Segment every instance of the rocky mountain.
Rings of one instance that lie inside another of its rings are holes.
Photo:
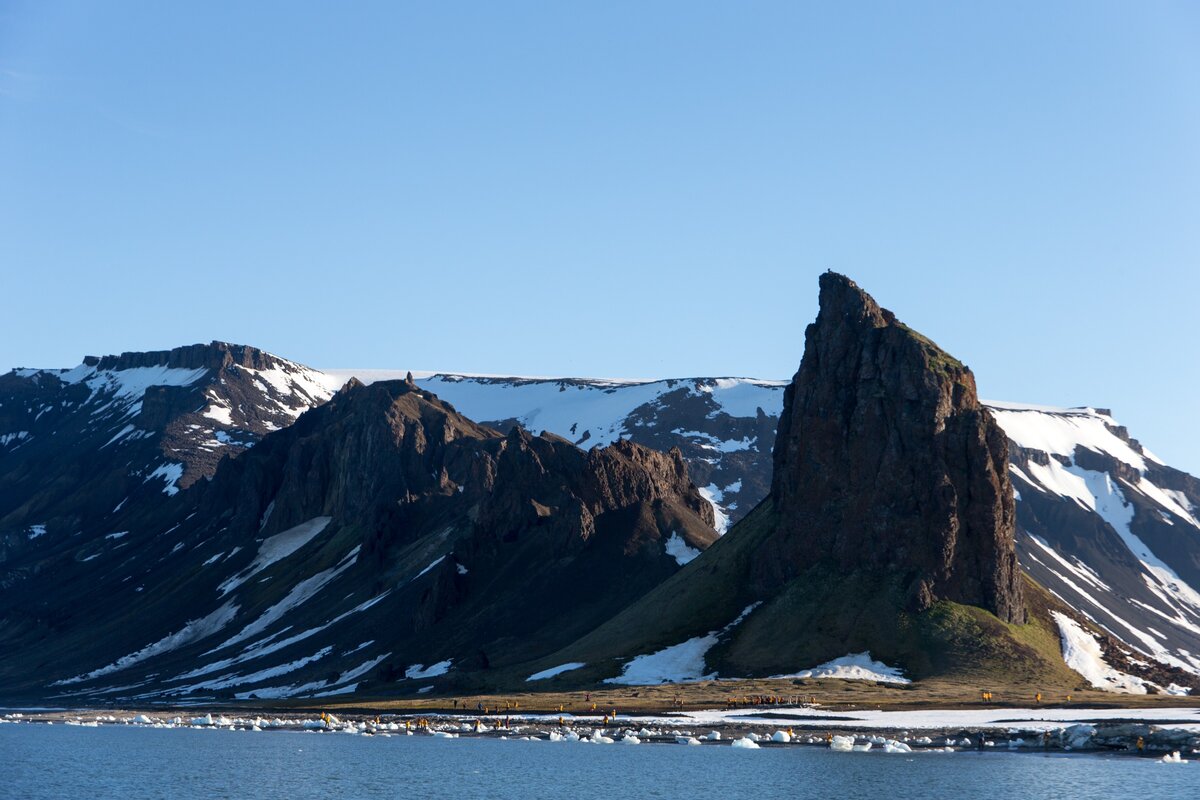
[[[1009,473],[1016,500],[1016,540],[1019,564],[1028,575],[1138,653],[1191,672],[1200,672],[1200,577],[1195,570],[1200,559],[1200,483],[1196,478],[1167,466],[1129,436],[1106,409],[1049,407],[987,401],[983,403],[1009,439]],[[488,378],[436,375],[421,379],[484,420],[503,415],[537,427],[543,419],[552,431],[595,430],[655,446],[679,446],[706,496],[714,501],[720,530],[739,520],[768,494],[772,465],[768,434],[746,437],[740,424],[774,428],[782,411],[784,384],[728,378],[631,383]],[[670,424],[655,422],[655,416],[670,418]]]
[[[135,497],[171,495],[214,473],[222,456],[244,451],[268,432],[290,426],[301,412],[327,401],[336,387],[326,375],[251,347],[215,342],[170,350],[85,358],[81,365],[67,370],[19,369],[0,376],[0,560],[49,540],[85,534]]]
[[[844,538],[835,528],[756,560],[744,579],[757,586],[783,585],[794,574],[783,566],[809,558],[815,542],[833,543],[847,563],[861,557],[882,566],[911,555],[908,548],[879,548],[880,516],[845,499],[871,495],[876,511],[908,499],[932,518],[948,520],[925,547],[904,598],[913,610],[938,599],[958,600],[1004,613],[1023,589],[1006,567],[993,576],[979,573],[988,547],[960,549],[976,525],[956,500],[965,494],[944,469],[938,491],[908,496],[895,466],[897,454],[928,434],[943,445],[940,461],[949,463],[981,435],[974,475],[985,480],[964,492],[1000,498],[983,504],[982,526],[1007,538],[1006,525],[989,526],[987,517],[1007,518],[1003,471],[996,469],[994,426],[981,426],[968,371],[879,309],[863,318],[879,341],[869,346],[871,359],[884,359],[876,374],[841,374],[855,339],[824,341],[825,358],[810,361],[841,381],[881,382],[907,348],[920,351],[923,379],[906,388],[900,410],[933,422],[930,431],[915,426],[889,446],[847,460],[838,453],[836,426],[855,427],[860,441],[887,421],[889,414],[839,411],[823,424],[821,408],[845,409],[845,393],[792,401],[781,427],[788,382],[732,378],[700,378],[651,381],[515,378],[424,373],[415,382],[485,428],[556,434],[584,448],[627,440],[662,452],[678,447],[690,475],[712,507],[718,532],[745,518],[770,492],[776,429],[813,432],[821,470],[798,484],[802,506],[841,495],[854,535]],[[214,343],[159,352],[90,358],[71,370],[16,370],[0,377],[0,603],[46,590],[49,572],[68,568],[79,587],[71,602],[86,603],[99,586],[113,586],[137,602],[147,589],[126,570],[149,561],[131,551],[142,524],[163,534],[180,520],[167,523],[162,509],[180,490],[214,476],[222,456],[243,456],[268,433],[289,428],[303,410],[320,405],[352,377],[367,383],[403,380],[406,374],[380,370],[314,370],[248,347]],[[1200,481],[1162,463],[1101,408],[1067,409],[989,402],[981,404],[1008,438],[1008,481],[1014,491],[1016,555],[1024,572],[1108,638],[1061,625],[1083,647],[1200,674]],[[19,612],[0,604],[0,641],[65,612],[18,602]],[[235,562],[248,554],[261,535],[245,527],[228,535],[252,538],[209,553]],[[169,537],[136,547],[185,553],[199,542],[174,538],[192,527],[183,524]],[[311,576],[301,570],[278,577],[281,597]],[[704,542],[668,539],[673,550],[686,562]],[[962,559],[977,562],[971,581],[962,582]],[[1145,684],[1127,677],[1114,679],[1127,690],[1144,690]],[[871,465],[828,478],[837,464]],[[938,428],[952,417],[977,422]],[[786,436],[797,447],[805,438]]]
[[[680,452],[660,453],[624,441],[586,452],[559,437],[513,428],[507,435],[473,422],[409,380],[364,385],[352,380],[332,398],[236,458],[221,461],[211,478],[162,501],[131,500],[81,545],[74,537],[47,537],[48,546],[10,560],[9,579],[0,599],[0,644],[8,655],[0,666],[5,694],[92,702],[121,698],[142,701],[308,696],[359,691],[417,692],[439,682],[478,688],[492,672],[555,650],[604,621],[668,577],[716,539],[711,507],[690,482]]]
[[[1200,480],[1167,466],[1140,444],[1103,408],[1064,408],[982,401],[1009,440],[1009,479],[1015,491],[1017,558],[1024,572],[1136,652],[1155,660],[1200,674]],[[481,377],[431,373],[418,379],[476,419],[518,421],[532,430],[609,441],[619,437],[658,448],[679,446],[700,489],[713,502],[720,531],[741,519],[767,495],[771,484],[771,447],[782,410],[786,383],[736,378],[702,378],[647,382]],[[388,372],[335,371],[339,378],[359,374],[368,379]]]
[[[1060,686],[1067,692],[1083,672],[1093,684],[1130,691],[1170,691],[1191,675],[1174,665],[1144,659],[1018,570],[1015,508],[1007,439],[994,415],[979,402],[970,370],[884,309],[848,279],[830,272],[822,276],[820,314],[807,331],[803,362],[785,394],[775,447],[771,493],[704,555],[608,623],[545,661],[580,665],[578,675],[618,683],[726,677],[789,676],[818,665],[843,666],[868,652],[881,661],[880,669],[918,679],[1016,680],[1026,685]]]

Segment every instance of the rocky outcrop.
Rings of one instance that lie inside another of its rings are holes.
[[[1021,582],[1014,545],[1014,499],[1007,471],[1007,438],[979,401],[972,372],[928,339],[906,326],[847,278],[829,271],[820,278],[820,313],[808,328],[802,365],[786,391],[773,458],[772,496],[780,525],[772,544],[786,571],[794,574],[817,562],[845,569],[871,569],[902,576],[911,610],[924,610],[939,598],[980,606],[1011,622],[1025,621]]]
[[[118,355],[94,356],[84,356],[83,365],[104,371],[119,371],[134,368],[160,367],[186,369],[220,369],[232,366],[240,366],[260,370],[280,367],[291,363],[255,347],[216,341],[206,344],[199,343],[161,351],[142,351],[124,352]]]

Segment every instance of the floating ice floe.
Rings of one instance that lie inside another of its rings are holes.
[[[745,737],[734,740],[731,744],[732,748],[745,749],[759,749],[760,745],[756,742],[748,738]]]

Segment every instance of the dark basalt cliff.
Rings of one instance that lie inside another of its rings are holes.
[[[829,271],[820,278],[820,313],[807,329],[803,363],[786,392],[775,446],[772,497],[779,521],[771,564],[785,578],[815,563],[855,569],[869,568],[902,575],[911,610],[924,610],[940,599],[984,607],[1006,622],[1024,622],[1022,585],[1014,543],[1014,500],[1007,469],[1007,438],[979,401],[972,372],[925,337],[904,325],[849,279]]]
[[[206,344],[199,343],[161,351],[144,351],[124,352],[119,355],[85,356],[82,363],[98,370],[114,370],[118,371],[135,368],[158,367],[190,369],[211,369],[215,370],[236,366],[262,370],[289,365],[286,361],[255,347],[216,341]]]

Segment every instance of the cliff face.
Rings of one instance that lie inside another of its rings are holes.
[[[1023,623],[1025,614],[1014,542],[1014,500],[1007,470],[1007,439],[988,410],[980,405],[971,371],[883,308],[848,278],[829,272],[820,278],[820,313],[808,328],[802,365],[786,391],[773,457],[772,497],[780,520],[773,553],[786,577],[818,562],[844,569],[873,569],[903,576],[911,610],[924,610],[939,598],[984,607],[1006,621]]]

